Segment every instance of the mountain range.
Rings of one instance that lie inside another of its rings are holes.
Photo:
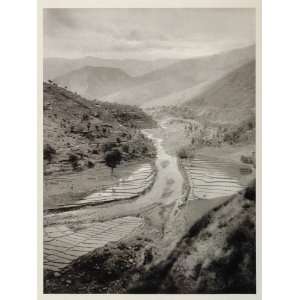
[[[197,92],[196,94],[201,92],[203,88],[224,76],[235,69],[249,62],[255,58],[255,47],[246,47],[248,48],[239,49],[211,56],[183,60],[166,67],[136,78],[134,83],[130,85],[127,89],[120,90],[103,98],[104,101],[123,103],[148,107],[174,104],[174,100],[179,96],[181,104],[190,99],[181,97],[181,94],[191,89]]]
[[[135,105],[145,108],[149,108],[174,105],[192,108],[199,116],[209,120],[217,120],[221,122],[226,122],[236,118],[243,121],[251,115],[255,108],[255,45],[249,47],[233,50],[209,56],[180,60],[163,60],[153,61],[151,65],[150,61],[124,60],[106,60],[90,57],[76,60],[58,59],[46,59],[44,63],[46,78],[51,73],[61,73],[52,80],[57,83],[89,99],[95,99],[108,102]]]
[[[172,59],[142,60],[128,59],[104,59],[96,57],[89,56],[81,58],[75,59],[71,59],[56,57],[49,57],[44,59],[43,66],[44,80],[53,80],[57,77],[64,75],[72,71],[77,70],[81,68],[86,66],[99,67],[105,67],[118,68],[122,70],[132,77],[140,76],[158,69],[163,68],[169,65],[178,61],[179,60]]]

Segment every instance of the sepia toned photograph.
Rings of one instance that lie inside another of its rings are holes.
[[[257,264],[257,207],[256,176],[259,163],[257,156],[257,79],[257,8],[96,8],[42,8],[42,93],[41,97],[42,121],[42,136],[41,141],[43,154],[42,171],[42,282],[44,294],[257,294],[258,270]]]

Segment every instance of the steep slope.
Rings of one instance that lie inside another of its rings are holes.
[[[129,88],[104,97],[105,101],[130,104],[151,106],[152,100],[155,105],[164,105],[164,102],[158,102],[155,100],[199,85],[205,85],[212,82],[236,68],[252,60],[255,56],[255,47],[253,46],[241,49],[238,49],[228,52],[206,57],[188,59],[178,62],[167,67],[139,77],[134,85]]]
[[[140,128],[148,128],[156,125],[140,108],[130,106],[89,101],[76,94],[54,84],[44,83],[43,108],[44,124],[43,128],[44,156],[44,170],[45,174],[70,170],[79,170],[88,167],[92,167],[96,162],[103,162],[104,152],[112,148],[117,148],[121,151],[123,160],[127,160],[136,159],[142,157],[152,157],[155,153],[154,146],[145,136],[140,133]]]
[[[234,197],[228,201],[212,210],[193,225],[187,233],[176,246],[167,258],[161,261],[147,272],[146,270],[140,270],[141,277],[133,284],[129,288],[129,293],[194,293],[221,294],[225,293],[242,294],[251,294],[256,292],[256,253],[255,230],[255,186],[247,189],[244,196],[240,195]]]
[[[43,64],[44,80],[52,80],[57,77],[64,75],[70,72],[81,68],[86,66],[99,67],[107,67],[118,68],[122,70],[131,76],[141,76],[145,74],[164,67],[176,62],[178,60],[170,59],[161,59],[149,61],[145,60],[123,59],[103,59],[95,57],[88,56],[83,58],[76,59],[56,58],[45,58]]]
[[[197,112],[198,116],[201,118],[211,122],[235,123],[236,124],[246,120],[253,116],[255,108],[255,62],[254,60],[233,71],[209,86],[201,94],[191,98],[185,105]]]
[[[98,98],[102,96],[118,90],[124,88],[133,83],[134,79],[132,78],[122,70],[116,68],[100,67],[96,67],[86,66],[80,69],[75,70],[54,79],[55,82],[63,86],[67,86],[71,91],[77,92],[86,97],[91,98]]]
[[[168,118],[170,122],[174,119],[172,127],[180,132],[190,141],[188,148],[198,152],[199,146],[220,146],[224,144],[235,145],[255,145],[256,124],[255,109],[255,95],[256,91],[255,86],[255,60],[241,66],[217,80],[203,87],[195,86],[188,90],[184,90],[176,95],[172,94],[164,99],[169,101],[164,101],[160,98],[155,101],[159,105],[147,107],[145,104],[143,108],[156,119],[164,119]],[[169,134],[169,139],[173,144],[173,137],[176,142],[178,135],[178,131],[173,136]],[[181,126],[184,121],[185,127]],[[159,106],[160,103],[165,105]]]

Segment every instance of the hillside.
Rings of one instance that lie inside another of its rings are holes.
[[[201,146],[220,146],[224,144],[233,145],[255,145],[255,129],[256,125],[255,114],[255,60],[252,61],[239,67],[211,84],[207,85],[199,94],[197,91],[197,85],[192,94],[185,91],[181,93],[181,105],[163,105],[161,106],[143,107],[150,115],[159,120],[168,119],[175,131],[173,137],[176,142],[180,132],[189,142],[189,149],[199,150]],[[172,141],[172,135],[169,135],[168,140]],[[184,128],[181,122],[185,123]]]
[[[136,82],[132,87],[125,89],[104,97],[105,101],[132,104],[143,106],[162,105],[168,105],[171,103],[165,103],[161,100],[169,95],[174,95],[188,89],[198,86],[197,90],[208,84],[213,82],[238,67],[254,59],[255,55],[255,46],[233,50],[232,51],[210,56],[183,60],[161,69],[136,78]]]
[[[145,74],[167,66],[177,61],[173,59],[159,59],[150,61],[150,60],[121,59],[103,59],[96,57],[89,56],[82,58],[74,59],[70,59],[55,57],[45,58],[43,64],[43,68],[44,80],[52,80],[57,77],[64,75],[72,71],[77,70],[86,66],[99,67],[108,67],[121,69],[132,77],[141,76]]]
[[[197,111],[198,117],[206,120],[212,122],[230,123],[232,122],[236,124],[246,120],[254,114],[255,108],[255,62],[254,60],[231,72],[215,82],[205,89],[205,91],[199,95],[192,98],[184,104],[193,109],[194,112]]]
[[[44,170],[45,174],[56,172],[65,171],[80,170],[87,167],[93,167],[95,163],[103,161],[104,152],[112,148],[117,148],[121,150],[123,160],[128,160],[151,157],[155,155],[155,149],[151,142],[141,133],[139,129],[152,127],[156,124],[139,108],[130,106],[90,101],[66,89],[50,83],[44,83],[43,107],[44,115],[43,137],[44,145]]]
[[[103,96],[131,85],[135,80],[122,70],[117,68],[85,66],[79,69],[70,72],[54,79],[55,82],[62,86],[67,86],[71,90],[91,99],[95,98],[99,98]]]
[[[139,278],[129,285],[129,293],[194,293],[221,294],[225,293],[244,294],[252,294],[256,292],[256,276],[255,271],[256,265],[255,222],[255,188],[250,187],[246,192],[244,196],[238,195],[218,207],[215,208],[195,223],[177,245],[166,259],[162,260],[148,271],[143,269],[139,270]]]

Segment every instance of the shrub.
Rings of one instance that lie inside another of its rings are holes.
[[[129,145],[127,144],[123,144],[122,147],[122,151],[126,153],[130,152],[129,151]]]
[[[256,199],[256,183],[255,178],[248,186],[246,189],[245,194],[245,198],[251,200],[255,201]]]
[[[241,155],[241,159],[240,157],[241,162],[245,163],[246,164],[253,164],[254,162],[253,163],[253,158],[250,156]]]
[[[88,168],[93,168],[95,166],[94,162],[90,161],[89,160],[87,164]]]
[[[144,154],[148,152],[148,150],[147,146],[143,146],[142,149],[142,153]]]
[[[56,151],[51,145],[47,144],[44,147],[43,156],[44,154],[44,159],[48,161],[49,162],[51,162],[53,158],[53,157],[56,153]]]
[[[77,155],[71,153],[70,155],[69,153],[69,159],[68,159],[69,161],[72,165],[74,169],[78,167],[78,163],[79,159]]]
[[[183,147],[177,151],[177,155],[180,159],[184,159],[191,158],[193,156],[190,150],[185,147]]]
[[[89,120],[89,115],[84,113],[82,116],[82,121],[85,121]]]

